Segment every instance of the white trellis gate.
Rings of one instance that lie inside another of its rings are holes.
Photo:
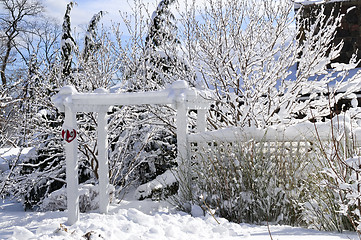
[[[178,153],[177,157],[178,165],[178,171],[185,173],[190,166],[187,147],[188,146],[187,137],[187,114],[189,109],[197,109],[197,128],[199,132],[204,132],[206,128],[206,111],[209,106],[209,102],[202,95],[202,91],[197,90],[189,87],[185,81],[176,81],[168,88],[164,90],[148,92],[124,93],[110,93],[104,89],[98,89],[91,93],[78,93],[73,86],[66,86],[60,89],[59,93],[52,98],[55,105],[61,112],[65,112],[65,116],[62,134],[65,141],[66,161],[67,201],[68,213],[68,224],[74,224],[79,218],[78,168],[77,164],[78,146],[76,136],[77,130],[76,112],[98,112],[98,126],[97,130],[98,138],[99,187],[99,211],[102,213],[108,213],[109,196],[107,191],[109,182],[108,169],[108,163],[107,118],[107,112],[110,106],[117,105],[172,104],[176,110],[177,144]],[[179,189],[179,194],[183,194],[186,187],[180,183]]]

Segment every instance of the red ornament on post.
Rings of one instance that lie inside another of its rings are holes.
[[[68,130],[64,130],[63,128],[62,132],[62,136],[65,141],[69,143],[71,142],[75,139],[77,134],[76,135],[76,130],[74,129],[70,131]]]

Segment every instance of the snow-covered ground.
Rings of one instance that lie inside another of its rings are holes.
[[[271,239],[267,226],[260,226],[245,224],[239,224],[231,223],[224,219],[217,218],[219,224],[214,220],[212,216],[204,216],[193,217],[185,213],[177,211],[169,204],[165,202],[153,202],[149,200],[142,201],[128,200],[124,200],[120,203],[116,205],[112,205],[108,214],[101,214],[94,212],[80,214],[80,220],[75,224],[71,226],[66,225],[67,216],[66,212],[24,212],[20,204],[9,200],[0,200],[0,239],[17,239],[21,240],[32,239],[104,239],[108,240],[115,239],[154,239],[158,240],[165,239],[180,239],[184,240],[205,239],[239,239],[260,240]],[[287,226],[277,226],[271,225],[270,230],[273,240],[296,240],[300,239],[307,240],[322,240],[359,239],[355,233],[338,233],[322,232]]]

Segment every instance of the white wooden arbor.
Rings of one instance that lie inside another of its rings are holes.
[[[209,101],[206,100],[202,94],[203,92],[189,87],[186,81],[176,81],[169,87],[164,90],[148,92],[122,93],[110,93],[104,89],[98,89],[91,93],[78,93],[73,86],[66,86],[60,89],[59,93],[52,98],[53,103],[61,112],[65,112],[65,116],[62,134],[65,141],[66,161],[67,201],[68,211],[68,224],[73,225],[79,218],[78,168],[77,163],[78,150],[76,112],[98,112],[98,152],[99,174],[99,211],[102,213],[108,213],[109,197],[107,191],[109,182],[108,169],[108,155],[107,126],[107,112],[110,106],[117,105],[172,104],[176,111],[177,141],[178,157],[177,155],[178,166],[178,170],[183,175],[182,178],[188,178],[183,174],[188,172],[190,165],[187,147],[187,114],[189,109],[197,109],[197,128],[199,132],[204,132],[206,128],[206,111],[209,106]],[[179,190],[179,194],[184,194],[186,191],[186,183],[180,183]]]

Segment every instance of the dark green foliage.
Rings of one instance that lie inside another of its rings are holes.
[[[41,205],[43,201],[50,193],[63,187],[66,183],[66,165],[63,146],[64,142],[60,137],[63,116],[56,112],[52,115],[45,115],[38,119],[40,125],[43,125],[44,128],[38,128],[39,131],[44,131],[43,133],[38,135],[38,140],[37,142],[39,145],[35,151],[35,154],[30,154],[31,158],[25,159],[21,165],[19,174],[16,178],[20,181],[16,195],[21,196],[25,209],[37,209]],[[87,159],[81,158],[78,163],[78,179],[79,183],[83,183],[95,178],[89,162]]]
[[[132,107],[114,108],[114,112],[109,115],[110,123],[109,122],[110,157],[111,183],[120,187],[126,186],[132,183],[141,184],[147,183],[163,173],[167,170],[172,168],[176,165],[175,161],[176,155],[176,136],[168,129],[164,127],[164,123],[153,114],[153,107],[139,106],[141,107]]]
[[[139,198],[138,200],[144,200],[145,198],[149,198],[155,201],[165,200],[166,199],[171,196],[173,196],[178,193],[179,186],[178,182],[175,182],[170,185],[165,186],[164,188],[156,189],[152,189],[151,194],[148,196]]]

